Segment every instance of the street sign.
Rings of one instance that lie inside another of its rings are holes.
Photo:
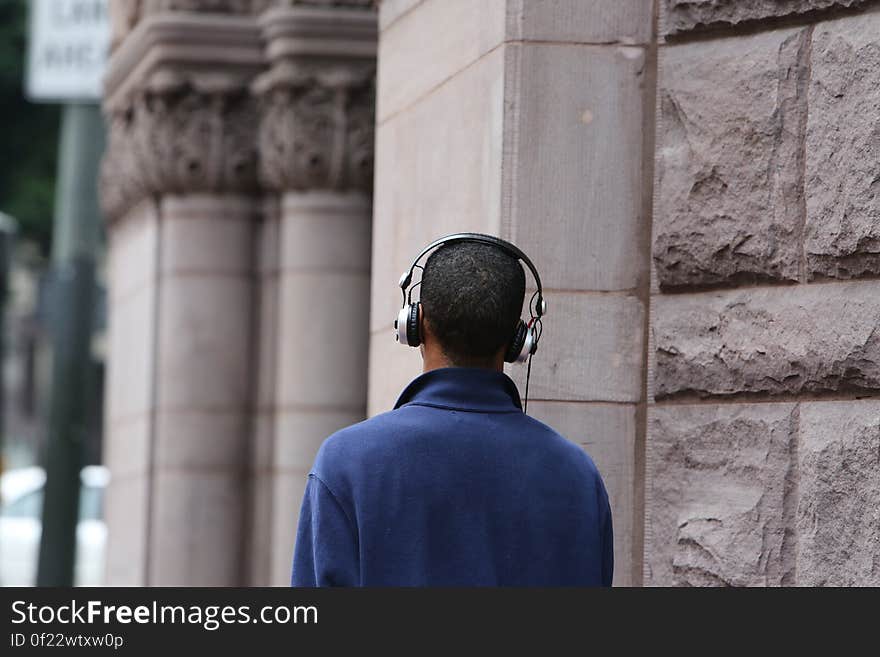
[[[101,88],[110,41],[110,28],[108,16],[108,0],[30,0],[30,28],[26,93],[31,100],[49,102],[97,102],[101,96]]]

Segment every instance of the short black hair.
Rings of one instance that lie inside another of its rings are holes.
[[[457,242],[440,247],[429,256],[423,272],[420,293],[426,322],[447,358],[455,364],[485,363],[512,341],[522,309],[525,291],[525,275],[519,260],[498,247],[478,242]]]

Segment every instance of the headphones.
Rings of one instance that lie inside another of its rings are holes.
[[[468,242],[483,243],[500,249],[526,265],[531,272],[536,282],[536,291],[529,303],[530,320],[527,325],[521,318],[517,324],[513,338],[505,354],[505,362],[524,362],[536,352],[541,333],[541,318],[546,314],[547,304],[543,297],[541,280],[536,269],[528,257],[518,248],[512,244],[494,236],[477,233],[456,233],[436,240],[423,249],[413,262],[411,266],[401,277],[399,283],[403,296],[403,304],[394,323],[396,341],[405,346],[418,347],[422,341],[419,328],[418,317],[420,302],[411,302],[412,288],[409,287],[416,267],[424,269],[417,264],[430,251],[453,243]]]

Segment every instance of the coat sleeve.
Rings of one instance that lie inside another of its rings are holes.
[[[310,474],[302,503],[296,539],[291,579],[291,587],[356,586],[359,584],[359,565],[357,540],[353,525],[340,503],[329,488],[315,474]]]

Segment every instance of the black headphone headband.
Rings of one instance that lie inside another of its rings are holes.
[[[414,270],[420,260],[429,252],[437,248],[451,243],[462,242],[473,242],[486,244],[500,248],[515,258],[522,261],[531,272],[536,282],[537,290],[536,316],[541,317],[546,309],[543,301],[542,288],[540,277],[535,267],[528,257],[516,246],[495,236],[478,233],[456,233],[437,239],[422,250],[413,262],[407,273],[400,281],[400,286],[404,293],[411,281]]]

